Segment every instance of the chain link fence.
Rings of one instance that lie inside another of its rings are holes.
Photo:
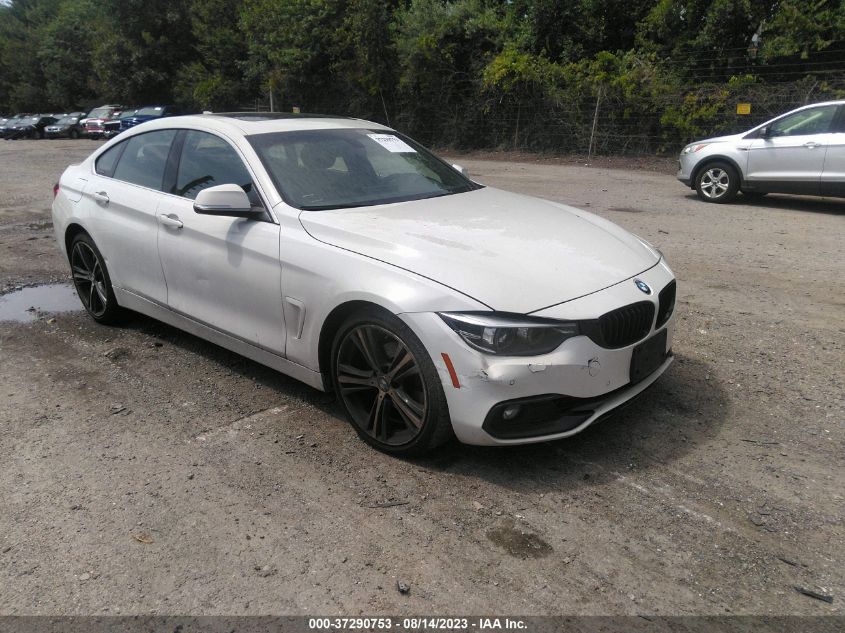
[[[388,124],[429,146],[467,150],[511,150],[560,154],[637,155],[673,154],[691,140],[741,132],[787,111],[810,103],[845,98],[845,76],[824,78],[806,77],[797,81],[777,83],[740,83],[708,84],[660,95],[629,94],[613,86],[598,86],[588,91],[567,93],[554,99],[545,96],[515,95],[479,100],[477,86],[471,83],[453,88],[447,99],[429,104],[389,101],[382,108],[369,111],[354,110],[341,103],[294,103],[277,96],[275,109],[290,112],[299,107],[304,112],[353,116]],[[269,111],[269,98],[245,105],[244,110]],[[749,114],[738,114],[738,104],[749,104]]]

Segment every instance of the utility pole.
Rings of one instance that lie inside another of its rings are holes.
[[[602,96],[602,86],[599,86],[597,95],[596,104],[592,126],[589,144],[588,153],[588,161],[592,157],[594,141],[600,104]]]

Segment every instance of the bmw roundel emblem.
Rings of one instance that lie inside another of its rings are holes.
[[[646,294],[651,294],[652,290],[646,283],[639,279],[634,279],[635,284],[639,290]]]

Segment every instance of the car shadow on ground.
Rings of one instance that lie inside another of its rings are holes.
[[[139,313],[132,313],[121,327],[135,331],[162,342],[177,346],[185,351],[196,354],[244,378],[248,379],[288,397],[300,399],[327,412],[337,415],[333,411],[334,395],[320,391],[275,370],[189,333]]]
[[[593,486],[617,479],[620,474],[646,470],[655,466],[669,465],[717,435],[725,421],[730,408],[728,395],[704,360],[681,355],[663,376],[638,399],[612,417],[590,427],[580,434],[554,442],[506,447],[475,447],[452,444],[428,459],[414,460],[418,466],[471,478],[476,477],[508,489],[536,492],[571,490],[584,486]]]
[[[424,457],[400,458],[432,473],[481,479],[504,488],[527,492],[571,490],[584,486],[594,486],[618,478],[619,474],[645,470],[657,465],[670,464],[718,434],[729,412],[729,397],[709,364],[697,358],[676,354],[676,361],[657,382],[632,403],[613,416],[570,438],[545,443],[500,447],[467,446],[453,441]],[[343,425],[348,425],[337,401],[332,394],[321,392],[274,370],[187,333],[142,315],[135,315],[123,326],[201,356],[288,398],[300,399]],[[373,449],[359,441],[360,460],[371,459]],[[350,441],[355,432],[348,427]]]
[[[750,198],[740,194],[734,202],[722,206],[729,207],[735,205],[744,205],[761,209],[770,209],[807,212],[831,215],[845,215],[845,198],[800,196],[784,194],[770,194],[757,198]],[[688,199],[693,200],[697,199],[697,195],[693,192],[686,195]]]

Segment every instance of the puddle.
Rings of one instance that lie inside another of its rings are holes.
[[[0,296],[0,321],[29,322],[36,321],[43,313],[55,313],[75,311],[81,311],[83,308],[74,288],[71,284],[51,284],[39,286],[29,287]]]
[[[501,526],[487,531],[487,538],[512,556],[523,559],[532,558],[541,558],[547,556],[553,551],[551,546],[537,535],[517,528],[511,521],[507,521]]]

